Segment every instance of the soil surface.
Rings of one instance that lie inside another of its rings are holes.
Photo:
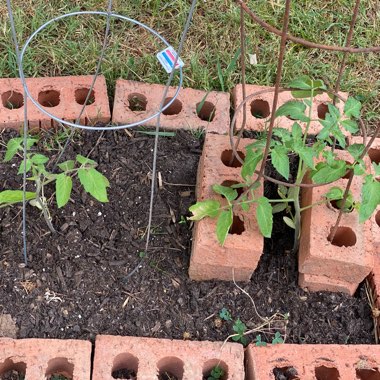
[[[157,164],[161,185],[154,198],[153,235],[148,253],[144,256],[146,229],[148,217],[152,161],[153,137],[140,133],[110,132],[101,135],[97,132],[84,132],[75,137],[64,158],[71,159],[78,153],[86,155],[93,149],[90,157],[100,164],[98,168],[110,181],[109,203],[102,204],[85,193],[75,179],[71,202],[60,210],[50,197],[55,188],[49,186],[46,191],[53,223],[57,230],[54,235],[50,232],[39,210],[31,205],[27,206],[28,267],[23,267],[21,230],[21,207],[17,206],[0,209],[0,313],[9,314],[16,320],[19,338],[34,337],[94,339],[97,334],[107,334],[200,340],[223,340],[232,332],[233,321],[224,321],[217,316],[224,307],[230,312],[233,320],[240,318],[250,330],[261,322],[248,296],[233,284],[214,281],[193,282],[188,279],[188,267],[191,247],[192,225],[184,219],[189,215],[188,207],[196,201],[194,196],[197,166],[203,143],[194,134],[178,131],[174,137],[160,137]],[[290,343],[374,343],[373,323],[363,284],[353,298],[343,294],[326,292],[308,293],[297,287],[297,259],[291,252],[293,233],[283,224],[281,215],[276,214],[274,238],[265,240],[265,251],[251,282],[238,284],[252,297],[260,316],[269,318],[276,313],[289,314],[287,322],[275,323],[271,330],[263,330],[248,336],[252,341],[260,332],[262,341],[270,342],[277,330]],[[21,176],[16,176],[20,158],[8,164],[0,163],[0,189],[20,188]],[[140,263],[141,256],[145,257],[141,269],[130,278],[125,277]],[[38,147],[46,154],[56,155],[56,151],[46,151],[54,142]],[[4,133],[2,137],[6,142],[11,133]],[[274,190],[268,185],[265,190],[269,193]],[[0,146],[2,159],[5,148]]]

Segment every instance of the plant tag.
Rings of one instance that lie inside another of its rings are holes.
[[[166,71],[167,73],[171,73],[177,54],[174,49],[174,48],[170,46],[170,47],[167,48],[158,53],[157,54],[157,58]],[[180,57],[178,57],[178,58],[175,69],[177,69],[184,66],[184,62],[182,61]]]
[[[257,63],[257,55],[255,54],[248,54],[249,57],[249,61],[251,65],[257,65],[258,61]]]

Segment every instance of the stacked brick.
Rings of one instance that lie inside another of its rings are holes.
[[[351,380],[356,379],[361,380],[380,379],[380,346],[372,345],[304,345],[280,344],[275,346],[261,347],[249,346],[246,351],[246,379],[249,380],[307,379],[324,380]]]
[[[264,239],[260,233],[255,218],[255,207],[252,203],[249,213],[236,210],[233,223],[224,246],[219,245],[216,235],[216,219],[206,218],[195,223],[193,234],[193,240],[189,272],[190,278],[194,280],[224,280],[249,281],[257,265],[263,250]],[[225,204],[226,200],[212,190],[212,185],[217,184],[228,186],[243,182],[241,175],[241,165],[236,158],[231,162],[233,155],[229,137],[212,134],[207,134],[198,170],[197,187],[197,201],[202,201],[208,199],[215,199]],[[254,141],[248,139],[241,139],[238,151],[240,158],[245,158],[245,147]],[[263,188],[261,187],[255,191],[257,197],[263,194]]]
[[[83,107],[84,102],[90,89],[93,78],[92,76],[71,76],[67,77],[33,78],[26,79],[27,86],[33,98],[51,114],[61,119],[73,122],[77,119]],[[0,129],[10,128],[19,129],[24,125],[24,110],[23,87],[20,79],[16,78],[10,79],[0,79]],[[110,120],[110,113],[106,82],[104,76],[99,76],[96,81],[93,91],[90,95],[88,104],[85,109],[80,120],[80,124],[85,125],[93,125],[97,123],[108,123]],[[56,122],[42,112],[28,98],[27,105],[27,111],[28,123],[30,130],[34,130],[45,129],[56,126]]]
[[[272,111],[271,108],[273,103],[274,91],[274,87],[270,87],[253,85],[246,85],[246,96],[253,96],[246,104],[246,129],[257,131],[263,131],[268,128]],[[327,94],[323,93],[315,96],[313,100],[311,118],[314,120],[310,123],[309,132],[310,135],[315,135],[319,133],[322,127],[316,119],[324,119],[328,110],[328,103],[331,103],[331,100]],[[240,84],[233,89],[232,96],[234,108],[236,111],[243,100],[242,89],[242,85]],[[294,121],[284,116],[275,119],[275,127],[290,129]],[[291,91],[284,91],[279,93],[278,103],[278,107],[289,101],[298,100],[292,97]],[[239,131],[243,122],[243,108],[241,108],[237,115],[235,128]],[[337,106],[342,113],[344,105],[343,102],[338,102]],[[339,93],[344,98],[348,97],[346,93]],[[350,134],[344,130],[345,135],[349,138]]]
[[[16,378],[11,376],[17,373],[19,379],[24,378],[28,380],[37,380],[55,378],[59,376],[63,376],[73,380],[90,380],[91,374],[91,343],[86,341],[72,340],[32,339],[16,340],[5,338],[0,338],[0,378]]]
[[[344,213],[334,238],[331,242],[329,238],[339,211],[338,207],[334,207],[334,203],[324,202],[324,196],[332,186],[338,186],[345,190],[348,179],[342,178],[332,184],[313,188],[302,188],[302,206],[315,205],[303,211],[299,255],[299,285],[312,291],[322,291],[343,292],[353,295],[359,285],[371,271],[373,266],[373,255],[371,247],[371,223],[359,223],[359,217],[357,212]],[[354,199],[359,200],[361,195],[362,177],[355,176],[351,185],[351,189]],[[346,151],[337,151],[339,159],[351,162],[352,158]]]
[[[234,343],[208,342],[182,341],[148,338],[109,336],[98,336],[95,345],[95,354],[92,380],[111,380],[116,377],[118,373],[131,376],[121,378],[137,378],[143,380],[175,378],[185,380],[200,380],[208,377],[215,366],[219,366],[225,372],[221,380],[244,380],[244,352],[242,346]]]
[[[160,118],[160,124],[162,129],[172,130],[181,129],[187,129],[194,130],[203,129],[207,131],[222,134],[227,134],[230,122],[230,95],[227,93],[213,91],[209,92],[187,88],[180,89],[178,96],[170,106],[164,110]],[[115,98],[112,121],[113,123],[121,125],[139,122],[155,114],[159,111],[161,102],[165,89],[165,85],[153,84],[148,84],[140,82],[119,79],[116,83]],[[165,101],[164,105],[168,104],[173,97],[176,91],[176,87],[170,87]],[[157,122],[157,116],[143,124],[148,127],[155,127]]]

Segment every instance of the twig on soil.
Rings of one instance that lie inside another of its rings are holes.
[[[374,293],[369,283],[368,279],[366,279],[365,284],[365,289],[369,304],[371,308],[374,327],[375,343],[377,344],[379,343],[378,328],[380,317],[380,311],[376,306],[374,297]]]

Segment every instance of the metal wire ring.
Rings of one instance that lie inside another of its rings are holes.
[[[82,15],[99,15],[117,18],[130,22],[143,28],[161,40],[168,48],[170,45],[158,32],[144,24],[136,20],[118,14],[101,11],[81,11],[79,12],[74,12],[65,14],[52,19],[48,21],[41,26],[34,32],[31,35],[26,41],[21,51],[20,58],[20,67],[19,71],[21,80],[24,82],[24,89],[27,96],[40,111],[52,119],[64,125],[85,130],[116,130],[130,128],[143,124],[155,118],[172,104],[176,99],[182,86],[183,78],[182,67],[179,68],[179,72],[180,76],[178,85],[175,93],[169,102],[155,113],[139,121],[124,125],[100,127],[96,127],[77,124],[59,118],[44,109],[39,102],[32,97],[25,80],[23,61],[26,50],[30,43],[38,33],[54,22],[68,17]]]

